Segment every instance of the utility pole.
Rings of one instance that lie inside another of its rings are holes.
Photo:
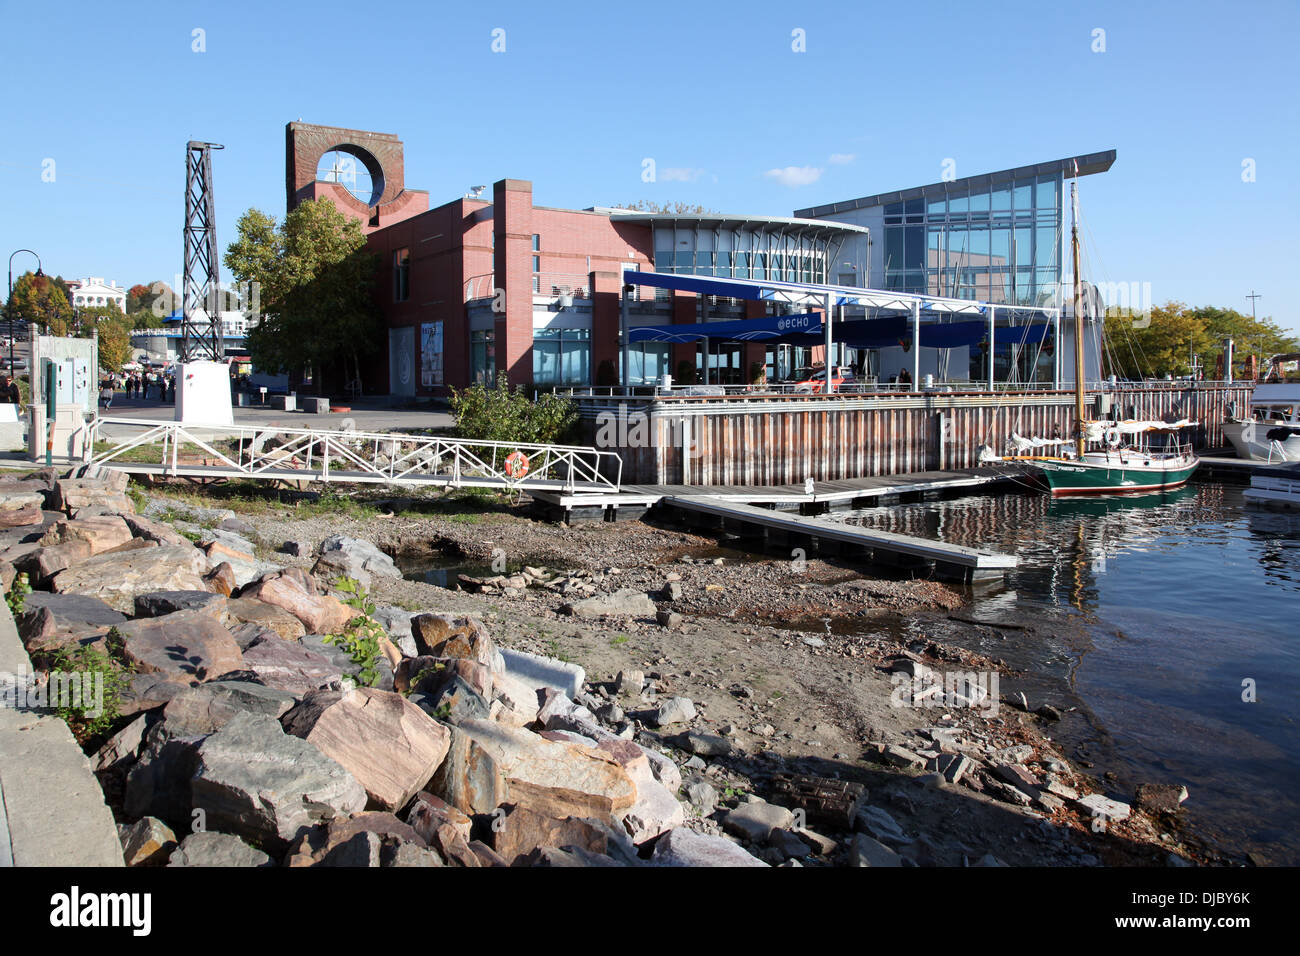
[[[1255,312],[1256,308],[1255,300],[1260,297],[1260,294],[1255,293],[1252,288],[1252,293],[1246,297],[1252,301],[1252,320],[1256,320],[1256,316]]]

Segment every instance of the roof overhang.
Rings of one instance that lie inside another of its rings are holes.
[[[976,301],[851,287],[774,281],[762,281],[682,274],[643,272],[638,270],[623,270],[624,284],[648,286],[690,293],[762,301],[771,301],[802,306],[824,306],[828,295],[835,306],[862,306],[874,314],[909,313],[917,303],[922,312],[971,315],[985,315],[991,305],[1008,313],[1029,313],[1054,314],[1057,310],[1024,306],[999,305]]]
[[[1042,175],[1062,174],[1068,177],[1073,176],[1077,162],[1077,174],[1081,176],[1104,172],[1110,169],[1117,157],[1116,150],[1110,150],[1076,156],[901,190],[871,195],[855,199],[796,210],[795,216],[816,218],[918,198],[934,198],[956,192],[966,191],[972,187],[983,189],[1002,183],[1035,178]]]

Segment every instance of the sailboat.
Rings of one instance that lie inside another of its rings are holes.
[[[1197,423],[1185,419],[1174,423],[1154,421],[1088,421],[1085,414],[1084,325],[1080,280],[1078,221],[1077,168],[1071,185],[1073,284],[1074,315],[1076,419],[1074,439],[1026,439],[1012,435],[1018,452],[1034,452],[1008,456],[1002,460],[1019,461],[1040,471],[1054,496],[1164,491],[1185,485],[1200,464],[1190,445],[1181,443],[1177,437],[1182,430]],[[1058,446],[1055,455],[1047,452],[1052,446]],[[1101,447],[1089,451],[1090,442]]]

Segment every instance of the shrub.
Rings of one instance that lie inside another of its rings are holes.
[[[521,388],[487,388],[480,383],[461,390],[452,389],[450,404],[456,420],[455,434],[459,437],[472,440],[526,443],[563,443],[570,438],[578,418],[578,410],[571,398],[553,393],[540,394],[535,402]]]

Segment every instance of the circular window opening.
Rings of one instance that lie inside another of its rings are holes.
[[[382,177],[373,174],[367,161],[353,152],[342,149],[334,149],[323,154],[318,164],[316,179],[320,181],[337,183],[343,186],[352,196],[368,206],[372,206],[377,203],[382,192]]]

